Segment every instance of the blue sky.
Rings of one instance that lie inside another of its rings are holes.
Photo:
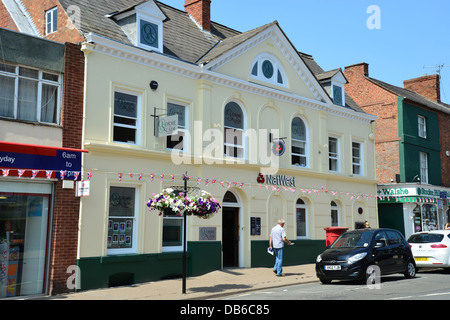
[[[211,0],[211,20],[243,32],[250,30],[276,20],[298,51],[311,54],[323,69],[329,70],[362,62],[369,63],[369,76],[403,88],[403,80],[412,79],[426,74],[435,74],[437,65],[447,65],[441,71],[441,100],[450,105],[450,1],[445,0],[316,0]],[[379,29],[368,29],[367,20],[373,18],[373,11],[366,13],[370,5],[376,5],[380,11]],[[185,0],[161,0],[174,7],[183,10]]]

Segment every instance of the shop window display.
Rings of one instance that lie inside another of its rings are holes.
[[[112,186],[110,190],[109,215],[108,224],[107,246],[109,254],[114,254],[128,252],[133,252],[134,248],[134,240],[135,232],[134,232],[136,221],[135,217],[136,203],[136,189],[132,187],[116,187]]]
[[[432,204],[424,204],[421,206],[417,204],[413,211],[414,217],[414,230],[415,232],[436,230],[439,229],[438,224],[438,215],[437,206]]]
[[[48,221],[50,198],[50,194],[42,195],[44,194],[0,192],[0,298],[37,294],[44,293],[44,283],[46,252],[46,246],[48,234]]]

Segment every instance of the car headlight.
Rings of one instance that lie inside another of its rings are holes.
[[[347,259],[348,263],[351,264],[356,262],[364,258],[367,254],[366,252],[362,252],[364,253],[360,253],[352,256]]]
[[[319,263],[322,261],[322,258],[320,254],[319,254],[316,259],[316,262]]]

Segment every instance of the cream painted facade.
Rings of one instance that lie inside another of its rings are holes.
[[[268,241],[271,229],[279,218],[286,219],[287,237],[295,242],[326,239],[324,228],[331,226],[331,201],[336,202],[338,209],[338,225],[353,229],[356,222],[370,221],[373,227],[377,225],[376,188],[372,116],[343,107],[336,106],[304,63],[276,24],[222,55],[204,67],[190,64],[166,56],[115,42],[93,34],[88,35],[82,49],[86,57],[85,106],[83,148],[90,152],[83,157],[83,173],[92,172],[90,196],[81,198],[81,210],[78,258],[104,257],[119,254],[163,254],[163,217],[154,212],[149,212],[145,202],[154,194],[165,188],[183,184],[182,175],[186,171],[191,178],[189,184],[210,192],[221,201],[227,191],[231,191],[238,200],[239,217],[238,267],[252,267],[252,242]],[[245,156],[242,162],[223,157],[223,140],[215,141],[219,147],[201,136],[209,129],[215,129],[224,134],[225,108],[228,102],[236,102],[244,113],[244,130],[279,129],[279,137],[285,137],[286,151],[279,159],[278,176],[295,177],[296,187],[260,184],[256,180],[263,167],[260,151],[271,152],[269,140],[255,143],[247,137],[244,142]],[[136,188],[135,201],[136,209],[131,247],[122,250],[107,249],[110,191],[112,186]],[[187,142],[191,152],[183,153],[184,159],[192,164],[175,164],[164,138],[154,136],[154,107],[160,115],[166,112],[168,102],[186,106],[186,129],[191,135]],[[114,94],[118,91],[136,96],[138,108],[136,143],[114,142]],[[270,57],[282,68],[284,85],[269,84],[251,76],[251,66],[260,54]],[[307,130],[306,167],[291,165],[292,120],[296,117],[302,118]],[[215,242],[222,242],[222,214],[218,213],[210,220],[188,217],[187,241],[192,242],[202,241],[200,234],[203,227],[215,227]],[[328,137],[338,137],[340,172],[330,172],[328,168]],[[306,235],[297,239],[296,207],[298,198],[304,201],[306,209]],[[356,140],[362,147],[362,175],[352,175],[352,144]],[[251,235],[251,218],[260,218],[260,235]],[[158,89],[152,90],[148,85],[153,80],[158,81]]]

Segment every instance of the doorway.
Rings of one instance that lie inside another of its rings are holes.
[[[222,212],[222,240],[223,262],[223,267],[239,267],[239,208],[233,207],[223,207]]]

